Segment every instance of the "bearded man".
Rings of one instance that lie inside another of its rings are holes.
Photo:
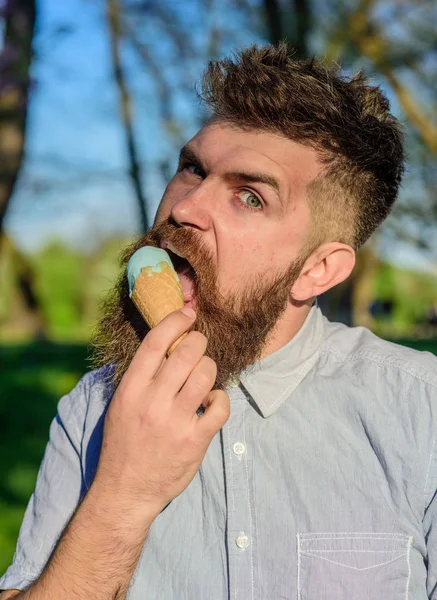
[[[153,228],[124,253],[122,276],[108,302],[96,336],[96,359],[101,367],[85,376],[69,395],[61,399],[36,485],[23,522],[13,564],[0,581],[3,597],[27,600],[91,599],[166,600],[386,600],[437,598],[437,448],[434,444],[437,419],[436,358],[380,340],[368,330],[327,322],[315,299],[350,276],[356,251],[387,216],[397,196],[404,166],[401,130],[383,93],[361,74],[351,78],[314,60],[297,61],[286,44],[244,50],[232,59],[211,63],[203,78],[202,95],[212,113],[207,123],[181,151],[178,167],[161,200]],[[125,272],[127,259],[142,245],[162,246],[174,259],[184,290],[185,309],[174,312],[149,332],[129,297]],[[189,333],[169,357],[167,350],[185,332]]]

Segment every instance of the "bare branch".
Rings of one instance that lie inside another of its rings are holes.
[[[138,152],[133,130],[132,105],[120,56],[121,26],[120,7],[119,0],[107,0],[107,18],[109,27],[110,35],[111,54],[114,76],[119,92],[122,117],[126,138],[128,153],[130,164],[130,173],[140,211],[143,231],[148,230],[148,221],[146,209],[146,201],[142,186],[140,174],[140,166],[138,156]]]
[[[437,128],[430,117],[424,112],[415,99],[411,90],[404,85],[389,60],[389,45],[380,31],[371,21],[370,10],[376,0],[363,0],[359,8],[350,15],[349,22],[350,37],[352,42],[355,43],[361,53],[372,61],[377,69],[387,80],[396,94],[400,104],[409,120],[418,133],[423,142],[432,153],[437,153]]]
[[[416,102],[411,92],[400,80],[394,70],[392,70],[389,64],[382,57],[378,64],[379,70],[385,77],[397,95],[399,101],[405,113],[417,131],[423,142],[429,149],[432,153],[437,153],[437,128],[432,121],[422,110]]]

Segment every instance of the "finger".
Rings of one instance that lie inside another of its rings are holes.
[[[199,332],[195,331],[191,331],[165,362],[155,380],[154,384],[157,388],[158,394],[160,388],[165,389],[165,394],[173,397],[177,395],[186,382],[193,370],[202,358],[205,352],[207,344],[207,340],[205,336]]]
[[[176,340],[169,349],[167,353],[167,356],[169,356],[183,340],[186,336],[187,334],[186,332]]]
[[[204,402],[204,404],[207,408],[201,418],[196,418],[197,422],[197,426],[204,435],[206,440],[210,441],[215,434],[222,428],[229,418],[230,414],[230,400],[228,394],[222,390],[215,390],[210,392]]]
[[[128,370],[130,373],[140,371],[142,383],[146,385],[152,382],[161,367],[169,349],[176,340],[193,325],[197,314],[191,309],[184,309],[175,311],[166,317],[146,335],[133,358]]]
[[[215,362],[209,357],[203,355],[189,376],[185,384],[180,391],[175,401],[175,407],[189,413],[193,416],[196,412],[211,390],[215,382],[217,373],[217,367]]]

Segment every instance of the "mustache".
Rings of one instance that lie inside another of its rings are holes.
[[[214,296],[223,300],[222,295],[217,288],[218,274],[216,262],[212,253],[202,238],[202,234],[190,226],[180,226],[170,216],[169,218],[151,227],[147,233],[141,237],[132,245],[128,247],[122,257],[121,264],[124,270],[129,259],[138,249],[148,245],[158,247],[165,241],[174,246],[186,259],[181,259],[169,252],[176,272],[182,261],[187,261],[193,270],[198,294],[198,302],[208,303],[207,299]]]
[[[302,268],[304,256],[297,260],[285,270],[274,273],[270,266],[265,272],[254,275],[244,283],[225,293],[219,288],[219,267],[213,253],[205,243],[202,232],[188,226],[181,226],[169,218],[152,227],[125,250],[121,258],[122,272],[116,285],[104,303],[102,317],[93,338],[94,348],[92,362],[94,368],[112,365],[107,377],[116,387],[128,368],[142,340],[150,329],[130,299],[125,266],[133,253],[146,245],[159,247],[164,240],[175,246],[189,261],[196,273],[197,303],[197,318],[193,328],[204,334],[208,341],[206,354],[217,363],[217,376],[214,389],[224,389],[229,377],[240,372],[257,361],[270,334],[286,307],[290,292],[290,287]]]
[[[133,244],[128,247],[121,256],[121,265],[125,266],[133,254],[139,249],[145,246],[161,247],[162,242],[166,241],[175,246],[194,268],[206,259],[209,263],[213,260],[210,251],[206,248],[205,244],[201,238],[199,233],[190,227],[181,226],[175,223],[173,219],[170,217],[164,221],[151,227],[146,234],[142,236]]]

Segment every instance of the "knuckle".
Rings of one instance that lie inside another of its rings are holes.
[[[197,387],[203,390],[203,389],[207,389],[209,390],[212,386],[215,380],[211,377],[211,373],[205,372],[200,371],[200,372],[196,374],[195,380],[194,382]]]
[[[191,365],[198,362],[200,358],[200,353],[203,354],[206,348],[206,337],[199,332],[192,331],[187,336],[178,346],[173,354],[181,363]]]
[[[203,356],[198,365],[197,370],[197,379],[201,381],[205,385],[212,386],[215,381],[217,373],[217,367],[215,362],[209,357]]]
[[[203,356],[200,362],[202,369],[203,369],[208,373],[210,377],[216,378],[217,372],[217,366],[214,360],[207,356]]]
[[[218,411],[220,417],[226,421],[230,415],[230,404],[229,397],[226,392],[221,390],[217,390],[216,396],[215,398]]]
[[[191,331],[186,338],[190,340],[189,341],[197,346],[203,346],[206,348],[207,343],[207,339],[205,335],[202,333],[198,331]]]
[[[227,401],[227,403],[223,404],[222,409],[222,414],[224,422],[225,422],[229,419],[230,415],[230,405]]]
[[[131,374],[125,373],[118,386],[115,393],[111,403],[112,406],[123,406],[127,404],[129,399],[133,394],[133,386],[130,375]]]
[[[230,414],[229,410],[224,407],[220,407],[220,408],[217,412],[217,422],[221,428],[225,423],[226,423],[230,415]]]
[[[205,422],[205,432],[208,437],[215,434],[219,430],[220,430],[230,417],[230,403],[229,396],[223,390],[215,390],[208,395],[209,401],[208,411],[209,417]]]
[[[162,351],[163,347],[162,340],[162,336],[158,335],[159,334],[154,327],[145,337],[142,343],[143,347],[146,351],[153,352],[157,352]]]
[[[173,354],[178,362],[184,364],[193,364],[193,352],[191,346],[188,344],[181,343],[177,348]]]

